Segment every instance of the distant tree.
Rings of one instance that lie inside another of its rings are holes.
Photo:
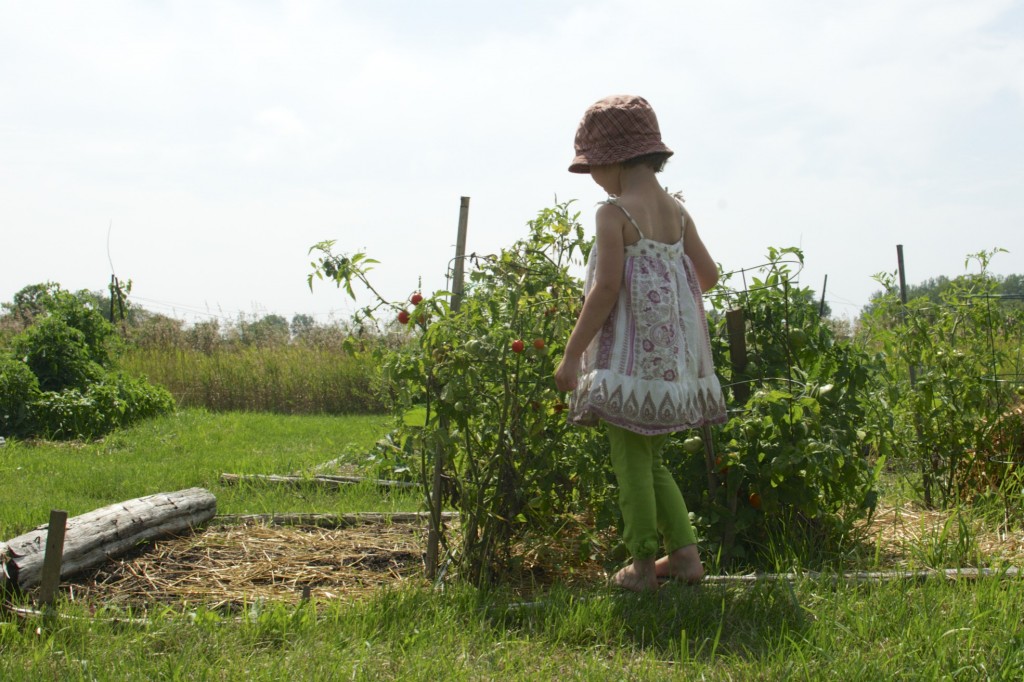
[[[1002,279],[1001,286],[1001,293],[1005,295],[1018,296],[1024,296],[1024,275],[1020,274],[1011,274]]]
[[[941,275],[937,277],[927,279],[920,283],[907,285],[907,302],[920,298],[925,298],[934,303],[941,303],[944,295],[957,285],[961,285],[980,277],[978,274],[965,274],[951,279]],[[1014,274],[1003,276],[991,274],[984,275],[998,283],[997,291],[999,295],[1015,297],[1024,295],[1024,275]],[[869,297],[869,303],[861,310],[861,317],[868,315],[873,311],[878,300],[885,295],[883,291],[876,291]],[[1012,307],[1019,307],[1024,306],[1024,301],[1011,301],[1006,302]]]
[[[190,348],[208,354],[213,353],[222,339],[219,322],[216,318],[210,320],[196,323],[184,332],[185,341]]]
[[[316,321],[311,315],[305,314],[295,314],[292,319],[290,328],[292,337],[296,339],[301,339],[307,336],[316,327]]]
[[[187,343],[181,320],[160,314],[148,313],[130,325],[130,341],[140,348],[159,349],[179,349],[185,347]]]
[[[284,345],[290,340],[290,331],[288,321],[281,315],[271,314],[253,321],[248,321],[244,319],[239,320],[235,329],[238,341],[244,346],[270,347]]]
[[[14,295],[11,302],[0,304],[5,311],[23,325],[28,325],[38,316],[47,311],[47,302],[51,301],[56,292],[61,290],[60,285],[54,282],[46,282],[25,286]]]

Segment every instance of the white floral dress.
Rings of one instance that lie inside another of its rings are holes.
[[[619,206],[640,235],[640,241],[625,247],[623,281],[618,300],[604,324],[584,353],[578,386],[570,398],[569,420],[577,424],[592,426],[602,420],[640,434],[653,436],[726,421],[725,401],[712,362],[707,323],[692,261],[684,252],[683,238],[671,245],[647,239],[631,215]],[[593,285],[597,259],[596,246],[589,256],[584,291],[586,296]],[[606,202],[618,205],[614,196]]]

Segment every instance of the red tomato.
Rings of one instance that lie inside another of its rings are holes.
[[[522,353],[526,347],[524,343],[521,339],[517,339],[512,342],[511,347],[512,351],[516,353]]]

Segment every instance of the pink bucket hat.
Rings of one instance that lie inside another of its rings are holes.
[[[589,173],[591,165],[604,165],[617,163],[650,153],[661,152],[672,155],[673,151],[662,142],[659,125],[653,109],[644,98],[632,95],[614,95],[602,99],[590,106],[585,113],[578,127],[575,138],[575,157],[568,171],[575,173]]]

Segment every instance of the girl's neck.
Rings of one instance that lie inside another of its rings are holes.
[[[646,166],[634,166],[620,168],[619,182],[620,196],[633,195],[646,195],[662,190],[655,172]]]

